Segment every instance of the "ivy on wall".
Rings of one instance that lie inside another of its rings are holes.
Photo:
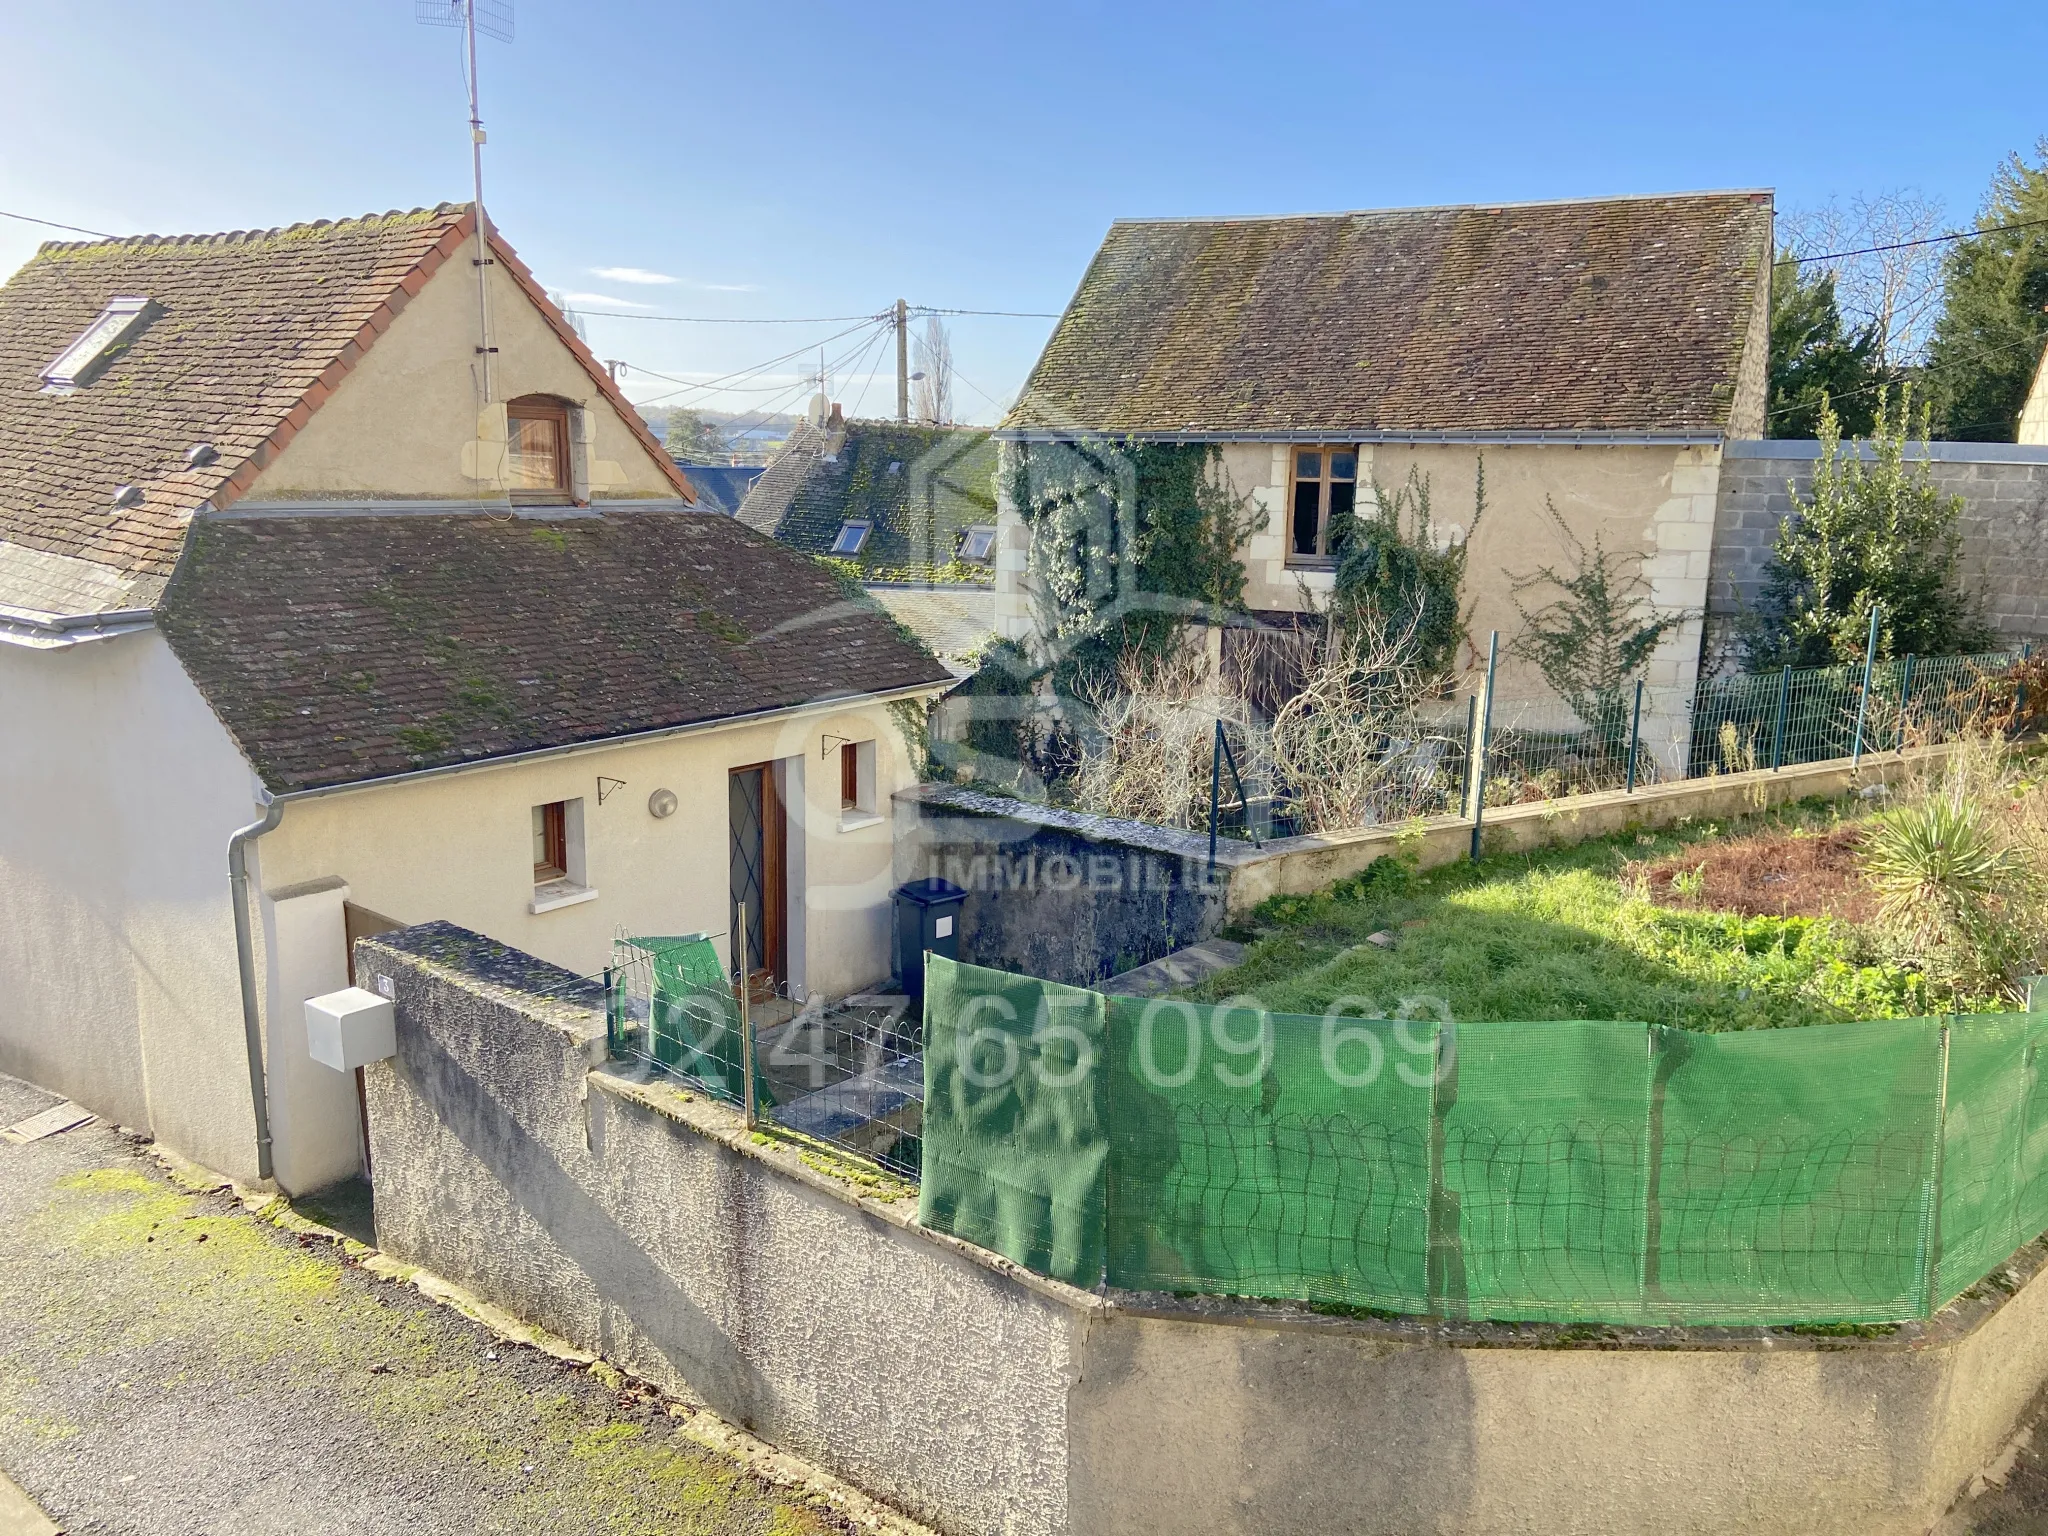
[[[1113,676],[1121,659],[1132,654],[1163,655],[1191,618],[1242,612],[1246,575],[1240,548],[1257,520],[1221,474],[1217,446],[1086,440],[1016,447],[1008,462],[1009,496],[1030,532],[1029,567],[1039,608],[1038,631],[1056,692],[1067,697]]]

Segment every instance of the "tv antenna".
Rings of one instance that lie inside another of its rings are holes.
[[[509,44],[514,38],[513,0],[415,0],[415,20],[422,24],[462,29],[464,36],[476,224],[477,253],[473,263],[477,274],[479,334],[477,351],[482,402],[488,404],[492,398],[490,362],[496,350],[491,344],[487,274],[492,263],[489,252],[489,223],[483,200],[482,149],[487,140],[479,112],[476,40],[478,31]]]

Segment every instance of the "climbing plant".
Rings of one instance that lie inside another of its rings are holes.
[[[1611,758],[1625,751],[1634,686],[1662,639],[1696,615],[1652,609],[1638,556],[1607,550],[1597,530],[1590,548],[1574,534],[1548,497],[1545,505],[1569,555],[1567,567],[1543,566],[1514,580],[1515,604],[1523,622],[1511,648],[1536,665],[1549,685],[1592,730],[1591,744]],[[1523,602],[1523,593],[1552,592],[1550,600],[1532,609]]]
[[[1071,700],[1115,677],[1124,657],[1167,653],[1190,618],[1242,611],[1246,575],[1240,551],[1255,519],[1220,471],[1220,452],[1215,446],[1088,440],[1019,447],[1011,463],[1009,495],[1029,531],[1029,565],[1054,692]]]
[[[1336,566],[1330,616],[1340,627],[1365,632],[1364,638],[1383,649],[1399,630],[1413,669],[1433,675],[1449,672],[1466,632],[1462,593],[1470,540],[1486,511],[1484,457],[1478,460],[1473,517],[1463,538],[1450,538],[1433,520],[1430,481],[1411,466],[1406,482],[1391,493],[1374,481],[1369,503],[1332,519],[1329,544]]]

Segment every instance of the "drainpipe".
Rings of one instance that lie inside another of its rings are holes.
[[[228,845],[228,861],[246,1050],[256,1137],[258,1178],[272,1178],[272,1145],[267,1106],[267,1095],[248,894],[246,846],[278,825],[285,809],[282,801],[262,792],[263,818],[232,833]]]

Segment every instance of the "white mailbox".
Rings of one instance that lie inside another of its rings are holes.
[[[372,1062],[389,1058],[396,1053],[394,1007],[390,1000],[358,987],[352,987],[307,1000],[305,1008],[309,1053],[313,1060],[340,1071],[349,1071]]]

